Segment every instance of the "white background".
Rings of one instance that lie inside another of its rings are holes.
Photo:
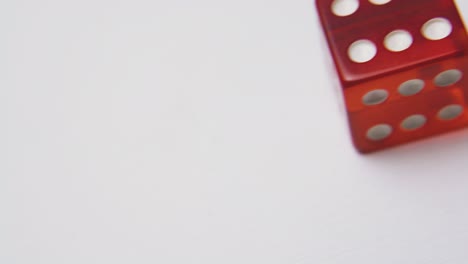
[[[357,154],[350,143],[345,116],[324,62],[328,54],[321,42],[321,32],[312,0],[238,0],[234,1],[190,0],[1,0],[0,9],[0,264],[101,264],[106,263],[283,264],[461,264],[468,260],[468,131],[464,130],[428,140],[366,156]],[[468,15],[468,2],[459,0],[462,11]]]

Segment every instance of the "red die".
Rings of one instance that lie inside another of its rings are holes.
[[[354,145],[361,152],[370,152],[468,126],[468,79],[464,76],[468,71],[468,38],[461,18],[453,1],[448,0],[316,0],[317,8],[343,91]]]

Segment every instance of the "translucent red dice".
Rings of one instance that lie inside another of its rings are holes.
[[[378,150],[458,129],[468,125],[468,76],[468,37],[461,18],[453,1],[447,0],[317,0],[316,4],[326,39],[343,92],[352,136],[354,144],[359,151],[364,153]]]

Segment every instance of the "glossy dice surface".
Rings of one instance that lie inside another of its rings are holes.
[[[467,103],[468,99],[468,56],[468,39],[464,25],[453,0],[317,0],[316,4],[327,42],[344,95],[353,142],[357,149],[362,152],[370,152],[465,127],[468,123]]]

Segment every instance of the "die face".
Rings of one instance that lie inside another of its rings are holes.
[[[466,99],[462,88],[458,86],[454,86],[447,91],[440,91],[432,93],[414,99],[414,101],[402,101],[366,111],[350,113],[348,117],[355,147],[362,153],[367,153],[387,148],[454,130],[466,127],[468,123],[468,114],[466,106]],[[387,113],[382,116],[382,112]]]
[[[335,14],[334,6],[347,0],[317,0],[317,6],[319,14],[340,80],[345,89],[363,81],[397,73],[409,68],[416,68],[428,63],[465,53],[468,46],[468,39],[462,21],[452,0],[393,0],[381,5],[372,4],[370,0],[349,0],[347,1],[358,3],[357,9],[351,14],[343,16],[343,13]],[[439,31],[448,30],[448,34],[440,39],[440,34],[447,34]],[[431,36],[425,32],[433,33],[439,36]],[[393,47],[391,44],[393,39],[396,43]]]
[[[387,77],[363,83],[346,90],[344,94],[348,112],[348,117],[354,144],[359,151],[365,153],[371,152],[462,128],[468,125],[468,75],[468,56],[461,56],[403,72]],[[384,91],[382,99],[377,92],[372,99],[369,95],[376,91]],[[370,98],[374,101],[365,101]],[[374,104],[365,104],[370,102]]]

